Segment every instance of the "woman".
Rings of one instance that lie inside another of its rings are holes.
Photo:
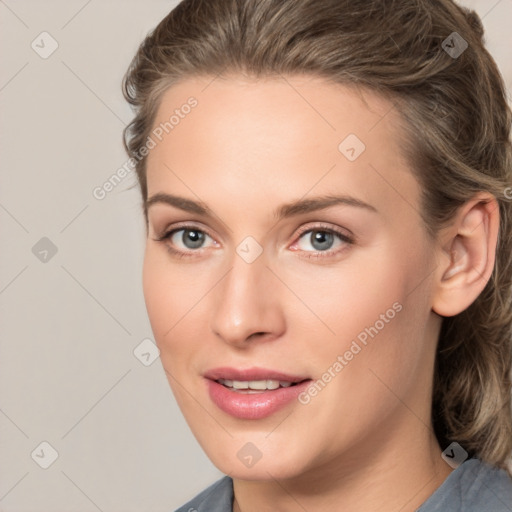
[[[125,147],[136,165],[147,229],[143,284],[148,314],[168,380],[188,424],[210,459],[226,476],[178,510],[183,511],[352,511],[512,510],[512,482],[507,464],[512,450],[511,383],[512,187],[511,114],[499,70],[483,45],[483,29],[478,16],[449,1],[405,0],[183,0],[142,43],[125,77],[124,93],[137,115],[125,132]]]

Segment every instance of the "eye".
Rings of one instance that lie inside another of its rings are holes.
[[[349,235],[329,226],[316,226],[302,229],[298,236],[298,240],[289,248],[294,251],[298,250],[307,254],[308,258],[316,258],[333,256],[344,250],[349,245],[354,244],[354,239]],[[210,246],[216,246],[217,242],[203,230],[191,225],[186,225],[171,229],[160,236],[153,239],[158,242],[164,242],[168,251],[173,255],[180,257],[188,257],[200,255],[203,249],[207,248],[206,242],[210,241]]]
[[[331,256],[338,253],[346,248],[346,246],[354,243],[353,238],[347,234],[330,227],[317,226],[316,227],[304,230],[299,234],[299,240],[290,248],[293,250],[300,250],[311,254],[306,257],[320,257]]]
[[[185,226],[173,229],[166,232],[153,240],[160,242],[166,242],[167,248],[171,253],[184,257],[194,255],[193,253],[201,252],[198,250],[205,248],[204,244],[209,240],[215,243],[213,239],[204,231],[194,226]]]
[[[181,242],[186,249],[192,249],[190,250],[201,248],[207,238],[211,238],[207,234],[200,230],[196,229],[190,229],[185,229],[175,230],[169,234],[169,238],[171,242],[175,245],[177,245]]]

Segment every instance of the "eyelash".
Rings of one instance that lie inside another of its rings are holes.
[[[319,232],[331,234],[337,236],[344,244],[353,245],[355,242],[354,238],[330,226],[323,224],[311,227],[301,228],[296,236],[299,241],[306,233]],[[202,233],[213,239],[213,237],[205,230],[193,225],[187,224],[174,227],[152,240],[159,242],[165,242],[171,238],[176,232],[189,230]],[[335,256],[345,250],[346,246],[340,249],[324,251],[300,251],[306,253],[305,258],[315,258],[315,259]],[[196,250],[182,251],[175,249],[166,243],[166,248],[171,255],[180,258],[194,257],[201,252],[201,248]]]

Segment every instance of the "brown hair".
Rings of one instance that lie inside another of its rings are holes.
[[[504,83],[493,59],[484,47],[483,28],[478,15],[448,0],[185,0],[175,7],[144,40],[123,79],[124,98],[134,107],[135,117],[123,132],[127,154],[137,159],[136,169],[146,215],[147,190],[144,158],[138,153],[150,134],[160,99],[168,87],[186,78],[236,73],[256,77],[302,74],[316,75],[335,83],[365,87],[389,99],[401,114],[405,130],[403,150],[422,188],[421,213],[427,230],[432,237],[476,191],[489,191],[499,203],[500,227],[495,267],[483,292],[466,310],[455,316],[443,319],[436,358],[433,392],[432,417],[435,432],[442,449],[451,441],[458,441],[469,453],[504,469],[512,450],[511,383],[512,345],[512,182],[511,111],[507,104]]]

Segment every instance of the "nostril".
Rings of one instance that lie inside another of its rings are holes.
[[[248,340],[254,337],[264,336],[268,333],[264,332],[257,332],[252,334],[247,338]]]

